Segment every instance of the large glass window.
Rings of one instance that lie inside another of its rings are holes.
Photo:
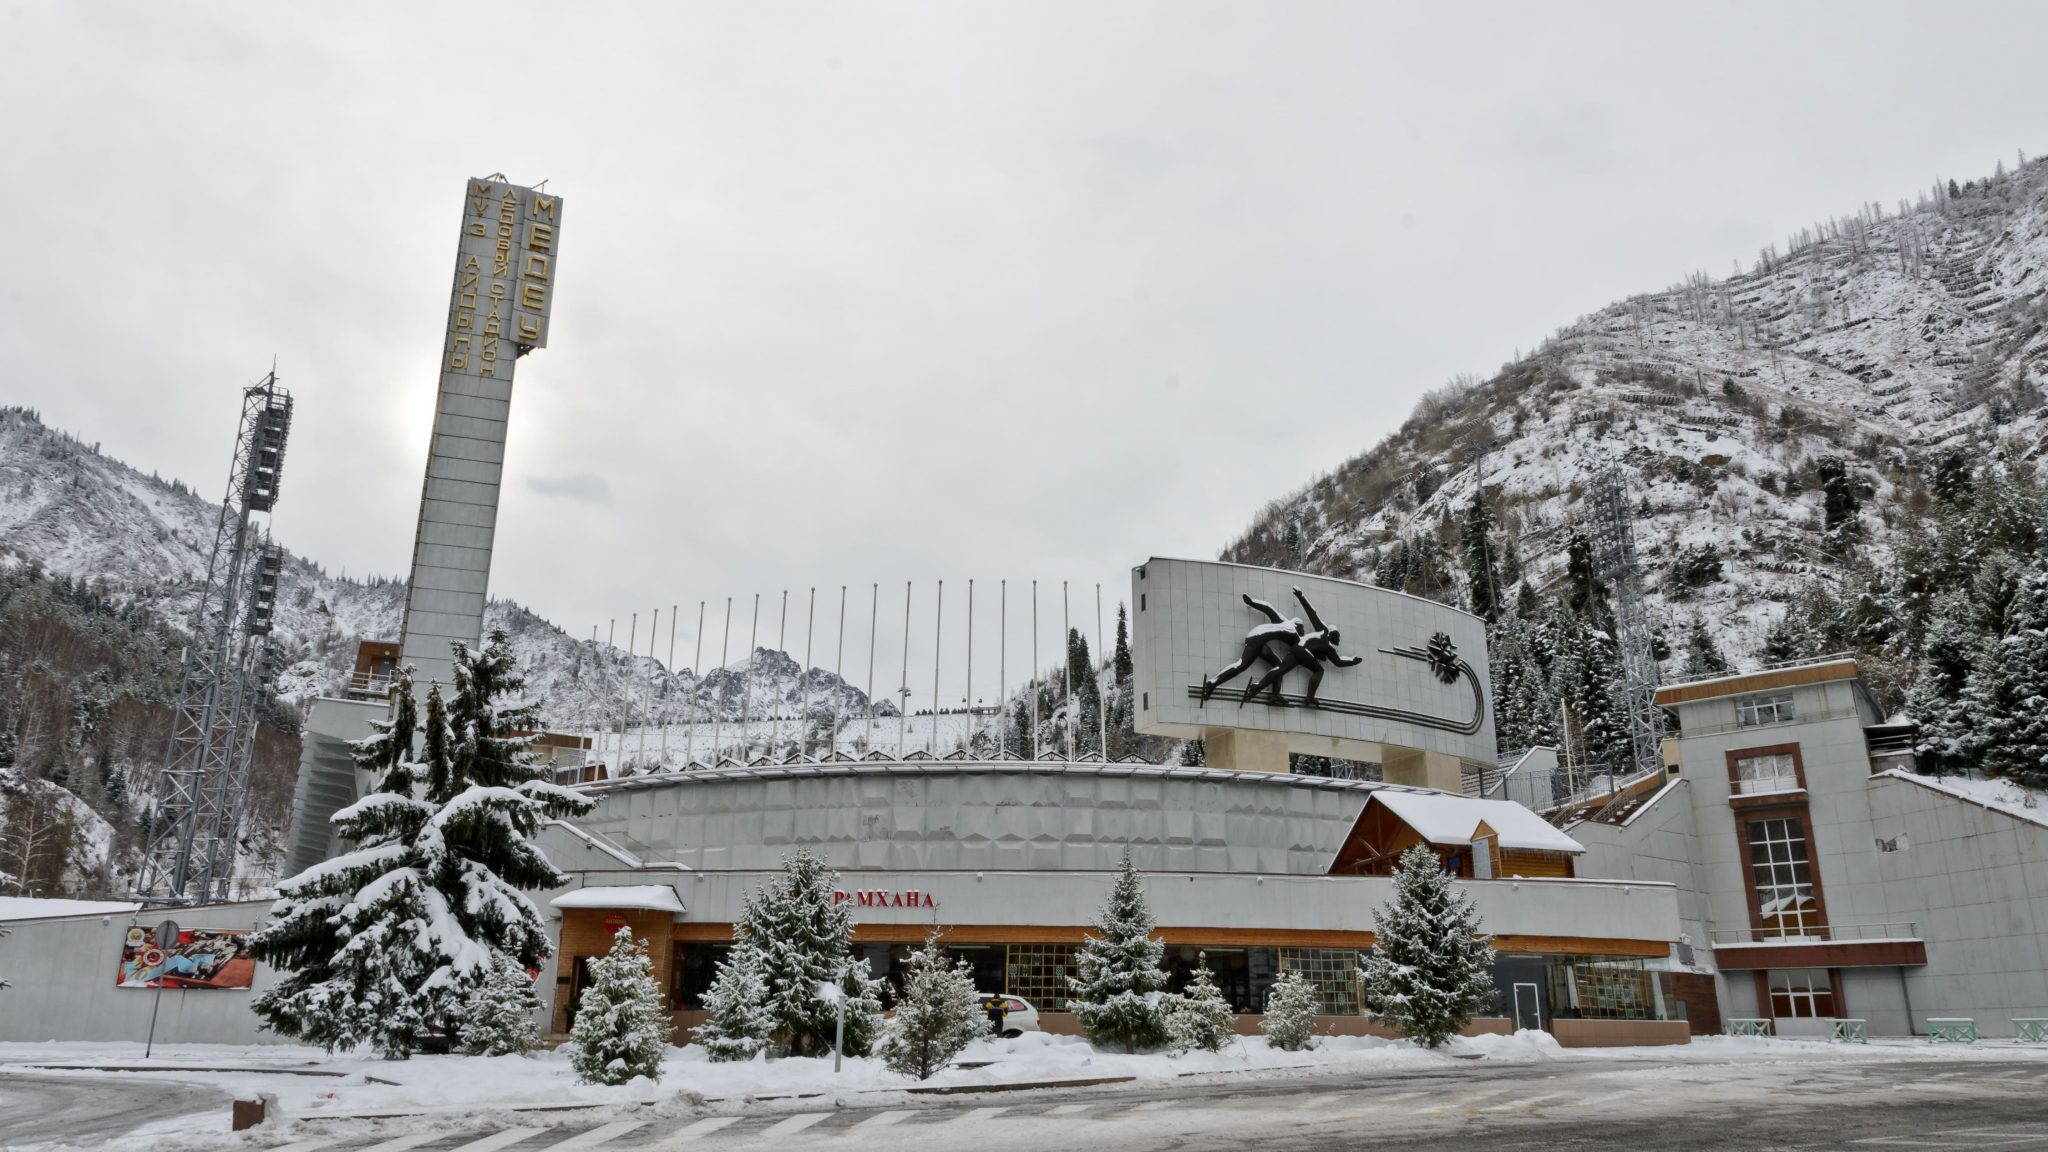
[[[1838,1015],[1829,970],[1820,969],[1769,970],[1768,978],[1772,1015],[1777,1018],[1830,1018]]]
[[[1070,992],[1069,978],[1079,975],[1075,962],[1076,945],[1068,944],[1011,944],[1007,948],[1006,985],[1001,991],[1028,999],[1038,1011],[1067,1011]]]
[[[673,945],[672,984],[670,1003],[671,1009],[694,1010],[703,1008],[702,998],[715,978],[717,965],[730,952],[730,945],[724,944],[678,942]]]
[[[1735,761],[1736,777],[1735,783],[1738,794],[1761,794],[1796,790],[1800,787],[1797,769],[1793,756],[1789,752],[1740,758]]]
[[[1738,726],[1747,727],[1791,721],[1796,718],[1793,694],[1788,692],[1739,698],[1736,704]]]
[[[1362,1008],[1357,971],[1360,961],[1359,952],[1349,949],[1322,949],[1280,948],[1279,963],[1281,972],[1296,971],[1316,986],[1320,1000],[1319,1014],[1351,1016],[1361,1015]]]
[[[1550,968],[1552,1007],[1555,1014],[1591,1019],[1661,1019],[1669,1018],[1662,974],[1649,970],[1643,960],[1632,958],[1573,957],[1554,962]]]
[[[1823,926],[1802,820],[1796,817],[1749,820],[1746,831],[1756,897],[1759,935],[1767,937],[1805,936]]]

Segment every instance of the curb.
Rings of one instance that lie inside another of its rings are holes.
[[[49,1071],[94,1071],[127,1073],[192,1072],[290,1075],[294,1076],[346,1078],[357,1073],[301,1068],[209,1066],[116,1065],[7,1063],[0,1066],[7,1068]],[[399,1086],[398,1082],[389,1081],[364,1074],[366,1082],[388,1086]]]

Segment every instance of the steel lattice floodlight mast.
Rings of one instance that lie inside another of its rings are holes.
[[[278,387],[275,372],[245,390],[229,479],[182,663],[176,713],[160,776],[137,891],[147,900],[175,903],[227,898],[256,725],[258,698],[268,666],[268,642],[283,557],[251,521],[274,507],[292,412],[291,396]]]
[[[1662,716],[1654,700],[1660,675],[1644,605],[1626,485],[1619,468],[1609,463],[1596,472],[1590,489],[1591,531],[1596,573],[1613,591],[1616,619],[1616,638],[1623,669],[1623,683],[1630,734],[1632,767],[1638,773],[1661,768]]]

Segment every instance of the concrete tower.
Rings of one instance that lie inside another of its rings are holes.
[[[445,338],[436,411],[419,512],[401,643],[401,663],[414,666],[416,684],[451,683],[451,646],[458,642],[475,647],[481,638],[516,360],[547,342],[562,207],[560,198],[493,177],[469,180]]]

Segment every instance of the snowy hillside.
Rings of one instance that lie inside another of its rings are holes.
[[[46,427],[31,410],[0,409],[0,565],[38,564],[44,572],[86,581],[112,600],[137,603],[173,627],[183,627],[196,599],[220,506],[181,483],[143,473],[66,433]],[[295,705],[339,690],[350,670],[358,639],[398,637],[406,592],[402,581],[338,579],[310,560],[293,555],[288,560],[274,634],[286,654],[276,688]],[[662,666],[643,656],[628,662],[621,652],[576,639],[516,603],[494,599],[487,608],[486,628],[504,628],[550,723],[570,727],[614,721],[631,698],[637,716],[651,715],[664,698]],[[694,691],[706,717],[716,708],[736,718],[744,707],[795,712],[804,696],[802,676],[789,656],[763,648],[752,661],[753,703],[748,706],[749,661],[713,671],[702,679],[684,669],[667,691],[674,707]],[[856,713],[865,707],[865,696],[828,673],[814,670],[811,691],[821,712]]]
[[[1675,643],[1694,619],[1707,622],[1724,652],[1741,663],[1757,660],[1767,630],[1808,575],[1846,566],[1849,554],[1825,523],[1823,462],[1840,457],[1855,507],[1856,562],[1883,568],[1904,525],[1922,518],[1933,459],[1952,446],[1981,461],[2027,462],[2042,449],[2048,355],[2048,165],[2038,161],[1973,185],[1943,185],[1890,209],[1875,204],[1800,232],[1783,252],[1766,248],[1748,272],[1718,281],[1703,276],[1593,312],[1490,379],[1461,381],[1425,399],[1400,432],[1265,511],[1224,557],[1374,581],[1395,558],[1393,581],[1462,606],[1470,603],[1469,575],[1459,578],[1460,521],[1483,484],[1525,584],[1550,597],[1566,583],[1568,530],[1581,515],[1590,474],[1605,460],[1618,464],[1628,483],[1651,617]]]

